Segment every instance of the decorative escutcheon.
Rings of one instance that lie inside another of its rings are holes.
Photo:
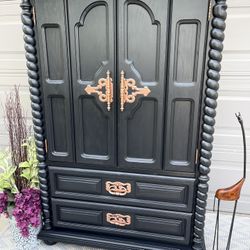
[[[131,193],[131,184],[129,183],[115,182],[107,181],[105,186],[106,188],[106,192],[107,190],[110,194],[120,196],[124,196],[129,193]]]
[[[110,71],[107,71],[107,76],[106,78],[102,78],[98,80],[98,85],[96,86],[87,85],[87,86],[85,89],[88,95],[96,94],[99,96],[99,100],[102,102],[106,102],[107,104],[107,109],[109,112],[111,108],[111,104],[113,101],[113,84],[112,79],[110,76]],[[103,93],[103,89],[104,87],[105,91]]]
[[[121,71],[120,88],[120,110],[123,111],[124,111],[124,107],[125,103],[133,103],[135,100],[137,95],[141,95],[148,96],[148,94],[152,91],[147,87],[139,88],[136,86],[136,82],[134,79],[130,78],[131,79],[126,79],[124,75],[125,75],[124,71]],[[130,87],[130,91],[129,89]]]
[[[127,215],[117,214],[107,213],[106,216],[106,220],[108,223],[124,227],[122,226],[130,225],[131,223],[131,216]]]

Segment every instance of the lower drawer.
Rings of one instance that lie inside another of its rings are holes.
[[[144,239],[148,239],[157,241],[187,245],[190,243],[192,218],[192,214],[144,208],[117,205],[105,204],[91,202],[67,200],[52,198],[53,222],[54,226],[56,227],[79,230],[84,230],[90,232],[123,236]]]

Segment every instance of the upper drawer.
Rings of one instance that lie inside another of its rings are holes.
[[[195,179],[187,178],[161,176],[118,172],[112,172],[97,170],[76,169],[59,167],[51,167],[50,165],[49,170],[51,189],[51,193],[53,197],[58,197],[93,201],[142,207],[173,210],[178,211],[191,212],[194,194],[194,187]]]

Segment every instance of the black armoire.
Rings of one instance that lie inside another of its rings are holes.
[[[43,227],[38,237],[48,244],[59,242],[73,243],[109,249],[206,249],[203,235],[210,163],[215,120],[215,112],[226,15],[226,0],[38,0],[22,0],[21,6],[24,37],[31,97],[34,132],[36,141],[43,214]]]

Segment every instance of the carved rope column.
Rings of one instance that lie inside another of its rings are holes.
[[[34,134],[36,144],[37,154],[37,158],[39,162],[38,166],[39,170],[39,177],[41,193],[41,200],[43,212],[43,228],[47,230],[51,229],[50,209],[49,200],[47,176],[47,167],[45,163],[45,157],[46,157],[44,140],[43,119],[42,115],[41,98],[37,61],[36,50],[36,45],[34,31],[33,27],[34,27],[32,8],[31,0],[22,0],[20,7],[22,8],[21,19],[23,24],[23,28],[25,48],[26,63],[28,70],[28,80],[30,87],[30,92],[32,113]]]
[[[193,249],[197,250],[201,250],[205,249],[204,236],[204,225],[207,200],[208,185],[210,168],[211,163],[213,135],[215,122],[216,110],[219,84],[221,65],[224,35],[225,26],[225,22],[227,15],[226,8],[227,10],[226,0],[215,0],[215,4],[213,8],[213,14],[210,45],[208,67],[205,95],[205,102],[203,120],[201,139],[201,144],[199,164],[199,171],[200,175],[198,181],[198,185],[196,201],[195,213],[194,230]]]

